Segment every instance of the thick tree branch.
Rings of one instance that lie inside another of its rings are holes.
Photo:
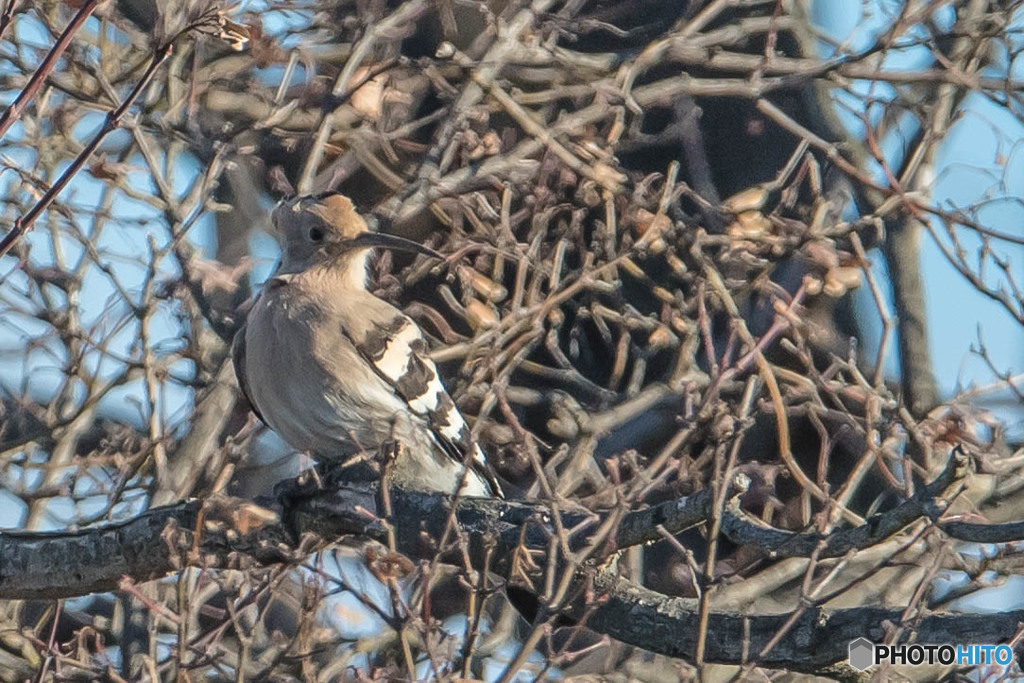
[[[127,522],[72,532],[46,533],[4,532],[0,537],[0,598],[57,598],[115,589],[124,576],[141,581],[158,578],[188,565],[215,568],[278,563],[301,558],[310,551],[309,537],[326,544],[348,536],[383,541],[388,537],[382,498],[374,489],[339,486],[283,500],[279,517],[245,528],[247,505],[217,499],[204,503],[193,501],[153,509]],[[396,549],[411,557],[432,557],[436,553],[457,561],[464,551],[472,565],[510,580],[517,550],[546,551],[557,532],[549,505],[465,498],[456,502],[455,518],[467,543],[440,548],[426,540],[443,538],[449,522],[452,499],[445,495],[391,490]],[[842,659],[847,641],[860,635],[882,640],[884,622],[899,623],[903,610],[868,607],[835,611],[811,604],[773,648],[759,655],[791,616],[712,613],[708,660],[737,663],[750,660],[811,670]],[[579,576],[563,610],[600,632],[659,653],[690,658],[694,651],[699,613],[696,601],[662,595],[625,581],[612,572],[588,567]],[[758,545],[778,555],[806,554],[817,548],[821,556],[834,556],[874,545],[923,517],[937,518],[944,506],[940,496],[958,481],[966,460],[958,454],[934,482],[921,488],[916,497],[861,526],[827,535],[797,534],[769,528],[739,512],[735,504],[748,484],[742,474],[734,480],[723,532],[736,541]],[[712,494],[707,491],[623,515],[612,551],[653,539],[659,527],[673,534],[707,521],[712,513]],[[998,615],[936,615],[925,617],[916,630],[919,642],[952,642],[955,633],[966,630],[989,643],[1011,637],[1024,612]],[[956,522],[948,525],[959,539],[1024,538],[1021,525],[975,525]],[[599,514],[561,512],[561,528],[599,529],[603,518]],[[575,552],[591,542],[585,532],[570,537],[569,548]]]
[[[819,671],[846,658],[850,641],[863,636],[875,642],[883,642],[888,635],[887,625],[899,624],[906,619],[905,610],[872,606],[844,609],[829,609],[811,605],[794,619],[792,614],[754,615],[726,612],[711,612],[709,620],[705,657],[707,661],[726,663],[755,662],[764,666],[779,666],[802,671]],[[599,607],[591,610],[587,626],[597,631],[661,654],[690,659],[694,656],[701,621],[698,600],[668,597],[614,576],[598,575],[594,580],[593,589],[605,598]],[[961,642],[965,633],[974,642],[994,643],[1006,640],[1016,634],[1024,610],[992,614],[930,614],[915,622],[916,642],[930,644]],[[786,633],[772,648],[765,648],[781,631]],[[581,618],[585,612],[581,603],[572,613]]]

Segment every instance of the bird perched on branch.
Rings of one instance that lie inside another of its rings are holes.
[[[268,280],[233,342],[233,360],[240,387],[258,416],[291,446],[327,463],[347,460],[361,449],[372,454],[392,451],[391,482],[404,488],[455,493],[457,486],[467,496],[502,496],[501,490],[478,446],[471,441],[469,429],[440,380],[419,326],[397,309],[367,290],[367,266],[372,247],[385,247],[441,257],[431,249],[399,237],[372,232],[346,196],[335,195],[300,197],[280,203],[271,218],[281,246],[281,263],[275,275]]]

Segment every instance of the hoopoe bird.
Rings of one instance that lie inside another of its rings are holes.
[[[281,246],[281,262],[275,274],[267,281],[233,342],[232,355],[239,386],[258,416],[290,446],[328,464],[348,460],[361,449],[375,455],[391,448],[395,458],[390,467],[391,482],[407,489],[456,493],[484,498],[503,495],[480,447],[471,440],[469,428],[440,380],[421,330],[408,316],[367,290],[367,264],[374,246],[441,256],[432,250],[404,238],[372,232],[346,196],[332,195],[295,198],[281,203],[272,214],[272,223]]]

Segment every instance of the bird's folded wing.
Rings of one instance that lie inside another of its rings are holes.
[[[417,325],[409,318],[400,314],[385,324],[370,323],[352,340],[360,354],[372,365],[379,376],[394,389],[414,413],[424,418],[442,451],[462,463],[467,453],[472,453],[470,464],[488,479],[496,492],[500,490],[481,449],[472,443],[468,426],[441,382],[435,365],[427,355],[427,345]]]
[[[260,413],[255,403],[252,398],[252,394],[250,390],[246,373],[246,338],[247,326],[243,325],[236,333],[233,340],[231,352],[234,369],[238,385],[242,393],[249,404],[253,412],[262,422],[266,423],[266,421]]]

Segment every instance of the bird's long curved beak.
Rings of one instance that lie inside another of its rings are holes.
[[[438,252],[426,246],[412,240],[397,236],[383,233],[363,232],[347,241],[347,245],[351,248],[380,247],[396,250],[422,254],[437,259],[444,260],[444,256]]]

